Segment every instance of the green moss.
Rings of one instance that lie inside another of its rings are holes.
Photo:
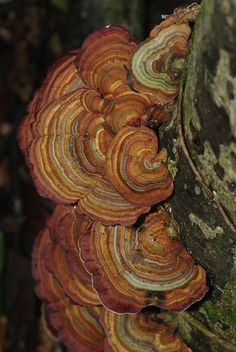
[[[207,313],[207,317],[210,322],[214,327],[215,331],[220,331],[218,330],[224,331],[224,335],[231,339],[235,341],[236,337],[236,303],[235,290],[236,282],[235,277],[232,277],[230,282],[225,286],[221,299],[217,303],[208,302],[204,305]]]
[[[188,73],[187,69],[184,69],[181,76],[181,80],[183,83],[184,85],[186,83],[187,79]]]
[[[183,321],[182,324],[180,320],[178,324],[177,323],[178,330],[180,334],[186,343],[189,344],[191,343],[191,332],[192,328],[191,327],[188,323],[189,322]]]
[[[223,347],[218,345],[219,344],[211,344],[211,352],[223,352],[224,350],[224,348]]]
[[[176,328],[186,343],[191,343],[192,336],[191,335],[192,331],[192,327],[186,319],[179,313],[172,313],[170,312],[167,314],[168,320],[165,321],[171,323],[176,327]]]
[[[233,328],[235,332],[235,337],[236,335],[236,310],[235,299],[236,301],[235,292],[235,286],[233,289],[232,284],[228,283],[230,284],[227,284],[224,290],[224,294],[223,297],[224,301],[223,304],[222,317],[223,321],[227,324],[232,328]]]
[[[206,309],[208,317],[213,324],[216,324],[219,319],[220,319],[220,315],[218,309],[215,305],[211,303],[207,303],[206,305]]]

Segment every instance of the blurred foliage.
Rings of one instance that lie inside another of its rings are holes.
[[[56,6],[58,8],[63,11],[68,11],[69,5],[69,0],[51,0],[52,5]]]

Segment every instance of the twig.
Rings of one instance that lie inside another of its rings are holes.
[[[186,143],[183,128],[182,116],[183,114],[182,104],[183,100],[183,83],[182,81],[180,88],[178,102],[177,119],[177,123],[180,140],[181,146],[184,154],[193,172],[197,182],[207,191],[208,197],[211,198],[212,203],[214,203],[216,207],[222,216],[225,222],[232,232],[236,233],[236,227],[231,220],[225,211],[221,204],[216,195],[216,192],[211,190],[210,189],[203,179],[202,175],[200,173],[191,157],[189,150]]]

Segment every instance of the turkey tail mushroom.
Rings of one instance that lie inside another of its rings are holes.
[[[94,223],[90,230],[81,237],[79,244],[81,251],[81,256],[85,266],[92,275],[93,285],[97,292],[101,301],[106,308],[117,313],[136,313],[146,306],[155,305],[161,308],[176,311],[184,310],[196,301],[200,300],[207,291],[205,269],[195,264],[193,259],[179,240],[169,217],[165,212],[160,211],[147,217],[146,221],[137,230],[118,225],[105,227],[100,223]]]
[[[128,314],[120,315],[115,314],[107,310],[103,310],[100,319],[100,321],[104,328],[106,334],[105,345],[105,352],[149,352],[191,352],[191,349],[187,347],[180,335],[176,333],[174,328],[167,324],[157,322],[152,314],[142,313],[132,315]]]
[[[47,249],[51,242],[49,229],[47,228],[39,234],[34,246],[33,257],[33,274],[36,281],[36,292],[43,301],[47,326],[53,335],[57,337],[64,342],[67,347],[73,352],[81,351],[82,352],[95,352],[93,351],[103,352],[104,348],[104,333],[102,328],[98,321],[101,309],[99,306],[82,307],[82,306],[73,304],[65,294],[62,287],[56,278],[48,271],[46,263]]]
[[[150,33],[149,38],[139,45],[132,55],[130,66],[131,66],[131,75],[133,82],[133,86],[135,90],[143,94],[149,94],[156,98],[157,103],[163,102],[164,103],[176,98],[178,94],[180,85],[182,72],[184,68],[186,58],[188,51],[188,42],[191,32],[191,28],[188,22],[194,21],[199,11],[199,6],[195,5],[184,9],[177,9],[173,15],[167,16],[167,19],[155,27]]]
[[[141,206],[157,204],[166,199],[172,194],[173,188],[173,183],[166,165],[167,154],[165,150],[161,150],[158,154],[158,141],[154,132],[150,129],[146,127],[139,127],[141,128],[127,126],[121,129],[119,133],[113,139],[109,147],[106,160],[106,171],[109,180],[116,190],[130,203]]]

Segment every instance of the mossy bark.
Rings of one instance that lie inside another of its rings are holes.
[[[236,351],[236,234],[235,230],[236,220],[236,42],[236,0],[206,0],[202,2],[200,15],[195,25],[187,68],[187,76],[181,103],[177,108],[176,117],[170,126],[161,132],[163,146],[168,145],[170,170],[175,179],[175,193],[169,203],[174,217],[179,225],[181,239],[197,262],[205,268],[207,272],[210,290],[202,301],[194,305],[185,312],[177,314],[171,316],[176,322],[187,342],[194,352],[211,351]],[[182,125],[183,137],[179,132]]]

